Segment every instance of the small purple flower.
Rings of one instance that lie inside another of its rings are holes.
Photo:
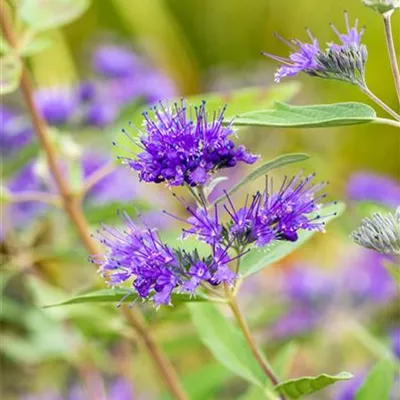
[[[381,175],[370,172],[357,172],[350,177],[347,186],[347,194],[350,200],[357,201],[370,201],[386,205],[386,206],[395,208],[400,202],[400,184],[396,181],[388,176]]]
[[[94,70],[100,74],[107,78],[121,78],[129,76],[133,77],[137,69],[139,61],[136,55],[131,51],[125,47],[111,44],[106,44],[98,47],[94,52],[92,60]]]
[[[143,150],[135,159],[123,158],[125,163],[138,172],[141,181],[158,183],[166,182],[170,185],[177,186],[185,184],[192,186],[204,185],[210,175],[220,169],[234,166],[239,162],[253,164],[258,158],[252,155],[242,146],[237,146],[228,137],[234,132],[231,125],[223,126],[224,110],[212,118],[207,114],[205,102],[193,110],[187,108],[183,100],[180,106],[176,102],[172,108],[166,108],[162,103],[154,109],[154,117],[150,117],[148,113],[144,113],[146,132],[140,139]]]
[[[68,87],[51,87],[49,88],[45,88],[40,90],[35,93],[35,103],[45,120],[51,125],[62,125],[69,122],[78,108],[79,100],[76,91]]]
[[[391,332],[392,346],[393,352],[398,359],[400,359],[400,327],[395,329]]]
[[[102,276],[112,285],[116,285],[133,278],[133,288],[141,298],[152,298],[156,306],[163,304],[169,304],[172,292],[180,280],[180,267],[177,259],[171,248],[162,243],[154,231],[138,228],[133,221],[127,214],[123,214],[123,221],[126,225],[126,229],[122,232],[110,227],[104,226],[101,235],[101,241],[108,249],[108,253],[102,258],[93,257],[93,261],[100,265],[99,270]]]
[[[321,51],[317,40],[312,36],[311,32],[307,28],[307,32],[312,43],[304,43],[297,39],[295,39],[290,42],[276,34],[275,36],[277,37],[294,50],[294,52],[289,55],[289,58],[285,58],[277,56],[264,52],[262,54],[275,60],[282,63],[282,65],[277,71],[275,75],[275,82],[279,82],[283,78],[297,75],[301,72],[310,73],[318,69],[318,65],[316,57]]]
[[[288,41],[276,35],[281,40],[290,47],[293,51],[288,58],[281,57],[266,53],[263,54],[281,63],[275,75],[275,81],[278,82],[283,78],[290,76],[294,76],[302,72],[312,76],[330,79],[336,79],[361,86],[365,86],[365,65],[368,53],[365,45],[361,45],[361,38],[365,29],[358,30],[358,22],[357,20],[354,27],[350,27],[347,13],[345,13],[346,29],[346,33],[340,33],[333,24],[332,28],[340,40],[341,44],[327,43],[326,49],[321,49],[316,38],[314,38],[309,30],[306,29],[312,43],[304,43],[297,39]]]
[[[20,150],[32,140],[33,132],[29,123],[25,116],[18,116],[11,110],[5,106],[0,107],[0,150],[2,155],[6,156],[15,151]]]

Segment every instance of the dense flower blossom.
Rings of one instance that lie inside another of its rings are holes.
[[[244,146],[237,146],[229,137],[234,132],[231,125],[223,126],[224,110],[210,119],[206,111],[206,106],[205,102],[191,110],[182,102],[179,106],[176,102],[170,109],[161,104],[154,108],[154,117],[144,112],[146,133],[140,139],[143,152],[139,153],[136,158],[123,158],[125,163],[138,172],[141,181],[158,183],[165,182],[171,185],[177,186],[187,184],[191,186],[204,185],[212,173],[222,168],[233,167],[239,162],[251,164],[258,158],[247,152]]]
[[[191,215],[188,221],[191,226],[183,234],[193,234],[198,235],[199,239],[208,243],[226,242],[232,242],[239,248],[245,248],[249,243],[254,243],[258,246],[264,246],[275,240],[297,241],[299,229],[324,231],[324,220],[317,214],[310,217],[310,213],[318,212],[321,206],[320,202],[326,195],[316,195],[327,184],[323,182],[315,185],[311,184],[314,174],[302,179],[300,174],[290,179],[285,178],[278,192],[273,192],[272,181],[270,182],[271,192],[268,187],[263,193],[256,193],[250,202],[247,197],[244,207],[237,209],[228,195],[224,208],[231,220],[226,225],[219,220],[216,206],[214,216],[210,216],[204,207],[197,210],[188,209]]]
[[[380,253],[392,255],[400,255],[400,205],[394,214],[390,213],[382,214],[384,213],[374,213],[371,218],[364,218],[361,223],[360,227],[350,234],[354,242],[363,247],[374,250]]]
[[[359,85],[364,85],[365,64],[367,59],[367,51],[365,46],[361,44],[361,38],[365,29],[358,30],[358,20],[352,28],[350,25],[347,13],[345,13],[346,29],[346,33],[340,33],[333,24],[332,28],[340,40],[340,44],[332,43],[327,43],[326,48],[321,48],[317,39],[307,30],[311,43],[305,43],[297,39],[288,41],[277,35],[280,39],[290,47],[293,51],[288,58],[281,57],[266,53],[262,53],[282,64],[277,71],[275,75],[275,81],[278,82],[283,78],[296,75],[303,72],[309,75],[323,78],[336,79]]]
[[[139,228],[125,212],[122,216],[126,228],[123,232],[105,225],[100,233],[100,242],[109,249],[105,256],[93,256],[92,261],[100,265],[99,271],[109,284],[116,285],[131,279],[133,288],[141,299],[151,299],[157,307],[162,304],[170,305],[172,292],[187,292],[193,295],[197,288],[202,282],[217,285],[223,282],[231,283],[235,275],[228,267],[228,263],[233,260],[228,256],[228,248],[212,247],[212,254],[206,258],[201,258],[196,251],[192,253],[177,249],[173,249],[162,242],[154,229]]]
[[[16,115],[12,110],[3,105],[0,109],[0,147],[1,155],[7,156],[17,150],[20,150],[28,144],[32,140],[33,132],[29,123],[26,117],[22,115],[20,116]]]
[[[400,184],[396,181],[388,176],[381,175],[370,172],[357,172],[350,177],[347,186],[347,195],[350,200],[357,201],[369,201],[374,202],[395,208],[400,202]]]
[[[35,103],[45,120],[51,125],[62,125],[70,122],[78,108],[79,100],[77,91],[73,88],[69,87],[58,87],[53,87],[45,88],[38,90],[35,94]]]

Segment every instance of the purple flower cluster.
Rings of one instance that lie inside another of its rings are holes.
[[[193,109],[187,108],[184,102],[179,105],[175,103],[171,108],[167,108],[162,104],[154,108],[154,118],[150,117],[149,113],[144,113],[146,133],[140,139],[143,152],[139,153],[135,159],[123,158],[130,167],[139,172],[140,180],[157,183],[166,182],[171,185],[176,186],[186,184],[191,186],[204,185],[212,173],[223,168],[233,167],[239,162],[253,164],[258,158],[250,153],[242,145],[238,146],[228,137],[234,132],[231,125],[223,126],[224,110],[210,119],[207,113],[205,102]]]
[[[82,82],[74,87],[64,87],[66,86],[43,88],[35,93],[35,103],[48,124],[57,126],[71,124],[102,128],[114,122],[122,109],[127,105],[135,101],[145,104],[150,104],[165,98],[173,97],[177,92],[170,79],[130,50],[122,46],[106,44],[97,47],[93,53],[92,62],[94,71],[97,75],[90,79]]]
[[[248,244],[253,243],[257,246],[264,246],[276,240],[297,241],[299,230],[309,230],[324,231],[324,222],[319,214],[313,215],[309,214],[318,212],[321,206],[319,202],[326,196],[316,194],[327,184],[323,182],[315,185],[311,184],[314,174],[302,179],[300,174],[290,179],[285,178],[279,190],[275,192],[267,187],[263,193],[256,193],[250,202],[248,197],[243,208],[236,208],[228,195],[224,209],[230,217],[230,222],[226,224],[221,223],[218,216],[217,207],[214,208],[215,212],[214,216],[210,216],[205,208],[196,210],[188,209],[191,215],[188,221],[191,225],[189,229],[184,230],[184,234],[194,234],[207,243],[233,242],[238,248],[244,249]]]
[[[185,292],[193,294],[202,282],[217,286],[222,282],[231,283],[234,277],[228,266],[231,259],[228,254],[228,248],[212,247],[212,254],[206,258],[200,258],[197,252],[190,253],[179,249],[173,249],[162,242],[155,230],[139,228],[125,212],[122,216],[126,228],[122,231],[106,226],[100,232],[100,242],[109,249],[105,256],[93,256],[92,261],[100,265],[99,270],[102,276],[112,285],[117,285],[132,279],[133,290],[143,299],[151,299],[157,307],[162,304],[170,305],[172,292]]]
[[[297,39],[288,41],[277,35],[275,35],[294,51],[286,58],[277,56],[264,52],[263,54],[281,63],[282,64],[277,71],[275,75],[275,81],[278,82],[283,78],[297,75],[301,72],[314,76],[325,78],[336,79],[355,84],[364,85],[364,81],[365,65],[367,57],[367,51],[365,46],[361,44],[361,39],[365,29],[358,30],[358,21],[356,20],[354,27],[351,27],[349,21],[347,13],[345,13],[346,33],[340,33],[334,25],[330,25],[340,41],[339,45],[333,42],[327,43],[326,50],[321,48],[317,39],[307,30],[311,43],[304,43]]]

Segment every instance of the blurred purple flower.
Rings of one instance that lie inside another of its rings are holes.
[[[398,359],[400,359],[400,327],[394,329],[391,333],[392,346],[393,352]]]
[[[93,99],[96,93],[96,87],[94,82],[88,80],[80,83],[78,87],[78,97],[81,102],[85,102],[89,101]]]
[[[290,337],[303,335],[311,331],[315,330],[319,323],[321,316],[314,310],[304,307],[294,306],[291,310],[274,322],[268,329],[273,338],[283,340]]]
[[[133,200],[138,195],[137,186],[128,169],[119,166],[92,187],[88,194],[88,201],[93,201],[97,204],[103,204],[109,202],[128,202]],[[96,154],[87,152],[83,155],[81,160],[84,179],[86,179],[107,163],[107,158],[100,154]]]
[[[353,378],[347,381],[338,382],[335,386],[337,388],[336,393],[335,400],[355,400],[357,392],[361,386],[365,378],[365,374],[358,374]]]
[[[358,251],[357,255],[350,265],[346,268],[342,277],[343,281],[343,286],[354,301],[358,303],[363,302],[384,303],[393,299],[396,294],[396,287],[395,283],[383,265],[384,260],[388,259],[386,256],[374,251],[362,248]]]
[[[202,185],[206,183],[210,175],[220,169],[234,166],[239,162],[253,164],[258,158],[251,154],[242,146],[237,146],[229,137],[234,132],[230,124],[223,126],[224,110],[210,118],[206,110],[206,103],[202,102],[200,107],[196,107],[192,110],[182,101],[179,106],[176,102],[170,109],[161,104],[154,108],[154,116],[150,117],[148,113],[144,113],[146,132],[140,139],[144,151],[138,154],[136,158],[121,157],[127,165],[139,172],[140,180],[157,183],[166,182],[170,185],[177,186],[187,184],[191,186]]]
[[[44,203],[29,201],[25,202],[21,202],[8,205],[1,211],[4,213],[4,220],[1,225],[2,227],[0,235],[1,240],[7,233],[8,227],[19,228],[26,226],[45,211],[47,207]],[[26,165],[14,176],[6,184],[7,189],[12,193],[18,193],[30,191],[44,191],[45,188],[42,182],[35,173],[34,164],[32,163]]]
[[[317,308],[324,307],[334,294],[334,285],[332,277],[319,269],[306,266],[298,266],[289,271],[284,281],[284,286],[283,290],[285,295],[295,304],[301,304],[304,306]]]
[[[102,101],[98,100],[94,100],[88,107],[85,113],[84,118],[84,122],[88,125],[93,126],[99,128],[103,128],[109,125],[115,121],[118,115],[119,111],[117,105],[110,102]]]
[[[140,66],[140,62],[137,56],[130,50],[122,46],[111,44],[104,44],[99,46],[98,46],[93,55],[92,60],[92,64],[95,71],[107,78],[121,78],[129,76],[134,77],[138,67]]]
[[[19,151],[31,141],[33,136],[33,132],[31,127],[25,116],[21,115],[17,115],[10,109],[3,105],[0,109],[0,147],[1,155],[8,156],[18,149]]]
[[[359,172],[352,175],[349,180],[347,186],[347,194],[350,200],[357,201],[370,201],[386,205],[386,206],[396,208],[400,203],[400,183],[390,177],[370,172]]]
[[[41,89],[35,93],[35,103],[45,120],[51,125],[62,125],[69,122],[78,108],[79,100],[78,94],[72,87],[66,87],[57,86]]]
[[[96,394],[100,396],[97,400],[134,400],[136,397],[132,386],[126,378],[118,377],[110,381],[107,393],[105,396],[99,393]],[[40,393],[23,396],[23,400],[61,400],[65,399],[72,400],[83,400],[87,399],[87,394],[83,388],[80,385],[76,384],[70,388],[65,397],[53,390],[47,390]]]
[[[142,94],[145,99],[146,103],[153,104],[162,100],[170,99],[176,96],[177,94],[176,88],[172,81],[165,75],[159,71],[153,69],[149,69],[141,78],[141,88]]]

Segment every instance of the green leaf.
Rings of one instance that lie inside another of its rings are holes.
[[[182,383],[185,390],[191,400],[201,400],[214,398],[213,396],[217,390],[221,388],[221,385],[231,377],[231,372],[219,364],[215,363],[209,363],[199,368],[194,372],[182,377]],[[171,395],[167,394],[163,394],[159,400],[167,400],[172,399]]]
[[[282,127],[280,128],[307,128],[330,127],[352,125],[367,123],[372,122],[376,117],[375,110],[369,106],[361,103],[352,102],[323,105],[299,106],[295,106],[277,102],[275,109],[260,111],[255,111],[239,115],[234,121],[234,125],[241,126]]]
[[[187,305],[189,309],[193,323],[203,343],[212,353],[215,358],[223,365],[231,371],[248,381],[263,388],[266,380],[260,367],[257,363],[243,336],[235,325],[229,322],[213,304],[209,303],[197,304],[192,303]]]
[[[45,308],[76,304],[89,303],[113,303],[117,304],[124,298],[123,302],[127,302],[129,303],[133,301],[137,298],[137,294],[130,289],[126,288],[112,288],[108,289],[103,289],[77,295],[65,301],[55,304],[45,306]],[[172,294],[172,303],[176,304],[184,302],[201,302],[206,300],[205,297],[198,296],[194,297],[184,294]]]
[[[11,54],[4,55],[0,59],[0,68],[1,72],[0,81],[0,94],[2,95],[10,93],[14,91],[18,88],[22,72],[22,66],[21,62],[19,58]]]
[[[244,278],[257,273],[269,265],[270,265],[279,261],[303,245],[315,235],[316,231],[300,231],[298,240],[296,242],[276,241],[265,249],[254,250],[244,256],[241,263],[240,272]],[[344,203],[338,203],[321,208],[321,215],[330,215],[324,219],[324,223],[328,223],[343,213],[345,209]]]
[[[342,372],[334,376],[326,374],[322,374],[315,377],[303,377],[286,381],[281,383],[275,387],[276,390],[285,395],[291,399],[297,399],[301,397],[315,392],[323,389],[328,386],[333,384],[338,381],[347,380],[354,378],[352,374],[348,372]]]
[[[90,5],[90,0],[22,0],[20,7],[20,14],[22,18],[33,30],[38,31],[53,29],[69,23],[77,19],[87,10]]]
[[[395,370],[394,370],[392,361],[387,360],[383,360],[374,366],[367,376],[365,380],[357,392],[354,400],[374,400],[378,399],[383,400],[389,400],[391,392],[394,375]]]
[[[28,57],[41,52],[47,48],[54,43],[51,37],[45,34],[41,34],[36,36],[32,38],[32,40],[26,43],[23,48],[21,48],[19,52],[21,56],[23,56]]]
[[[278,157],[270,161],[266,162],[260,166],[248,175],[232,188],[228,193],[230,195],[236,192],[242,187],[247,184],[262,176],[265,176],[268,172],[272,170],[289,164],[306,160],[310,157],[305,154],[298,154],[294,153],[292,154],[286,154]],[[226,195],[223,195],[216,199],[214,203],[218,203],[226,199]]]

